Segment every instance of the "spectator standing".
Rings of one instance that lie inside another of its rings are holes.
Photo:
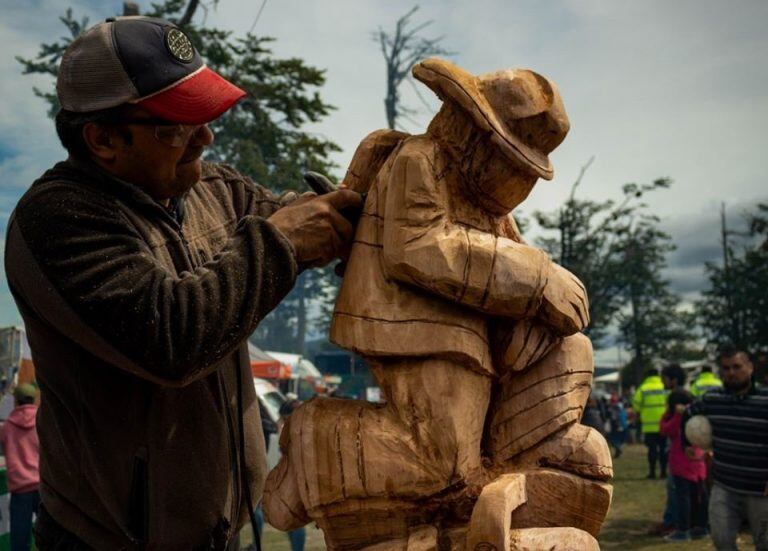
[[[8,480],[8,488],[11,494],[10,507],[10,534],[12,551],[25,551],[30,549],[30,545],[33,515],[37,515],[39,504],[39,443],[36,428],[36,421],[38,389],[31,383],[22,383],[14,389],[15,406],[6,422],[0,428],[0,441],[6,460]]]
[[[665,535],[674,531],[678,523],[678,513],[676,496],[675,479],[670,473],[666,478],[666,503],[660,532]],[[662,370],[661,377],[665,390],[669,393],[678,390],[682,390],[686,382],[686,373],[678,363],[667,364]],[[663,436],[665,449],[669,449],[670,442]]]
[[[694,398],[700,398],[705,393],[711,390],[722,388],[723,384],[721,380],[713,373],[712,367],[708,365],[704,365],[701,369],[701,372],[691,385],[691,393]]]
[[[701,399],[690,406],[683,417],[683,445],[689,446],[684,430],[686,423],[694,415],[705,415],[709,420],[712,428],[713,458],[712,476],[714,481],[709,503],[709,517],[711,536],[718,551],[732,551],[737,549],[736,542],[739,529],[744,521],[748,522],[753,536],[755,547],[758,551],[768,551],[768,389],[760,388],[753,381],[754,367],[747,353],[740,349],[728,349],[720,354],[720,371],[724,388],[712,390],[703,395]]]
[[[614,449],[614,458],[619,458],[622,452],[622,447],[626,438],[626,433],[629,426],[629,422],[627,413],[623,405],[617,396],[613,395],[610,400],[609,413],[610,429],[609,442]]]
[[[649,468],[647,479],[656,479],[656,465],[658,461],[662,478],[666,478],[667,452],[666,439],[659,436],[659,422],[666,408],[667,392],[657,369],[651,369],[646,372],[646,376],[633,397],[633,407],[640,420],[644,441],[648,450],[647,457]]]
[[[673,480],[673,498],[676,504],[675,531],[664,538],[668,541],[687,541],[691,539],[699,539],[707,535],[707,504],[706,465],[704,459],[704,452],[698,448],[690,448],[687,454],[682,444],[681,431],[682,418],[687,406],[693,401],[693,395],[682,389],[677,389],[670,392],[668,400],[668,408],[660,422],[661,435],[670,439],[669,470]]]
[[[589,395],[587,403],[582,416],[581,424],[591,427],[598,431],[601,435],[605,433],[605,420],[602,414],[598,403],[598,399],[594,392]]]

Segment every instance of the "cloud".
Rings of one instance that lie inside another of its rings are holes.
[[[602,0],[567,0],[555,3],[499,0],[472,2],[424,0],[413,21],[434,21],[425,34],[444,37],[445,46],[457,52],[453,60],[475,74],[511,66],[530,67],[550,77],[559,85],[573,128],[561,147],[552,156],[557,173],[554,182],[541,182],[523,207],[525,211],[550,210],[563,203],[582,164],[593,155],[597,156],[581,187],[582,196],[599,199],[619,196],[623,182],[647,182],[664,175],[675,179],[673,187],[649,199],[651,208],[661,215],[680,248],[670,258],[669,274],[677,290],[691,294],[704,283],[697,263],[716,256],[717,205],[723,200],[738,206],[768,199],[764,183],[764,130],[768,125],[768,66],[763,59],[768,43],[763,23],[768,19],[768,3],[760,0],[742,1],[735,5],[717,0],[610,2]],[[323,97],[339,109],[310,129],[339,143],[344,150],[335,156],[342,173],[359,140],[369,132],[385,125],[383,102],[385,78],[383,58],[370,33],[380,26],[391,31],[397,18],[413,7],[413,0],[368,1],[269,0],[254,31],[278,38],[272,45],[277,55],[299,57],[327,71]],[[39,43],[62,35],[63,28],[56,18],[69,6],[96,21],[119,12],[121,1],[5,0],[0,32],[0,195],[8,203],[63,154],[41,101],[30,93],[33,84],[50,86],[50,81],[22,76],[13,55],[35,56]],[[207,14],[207,22],[244,34],[251,26],[261,3],[250,0],[225,0]],[[422,108],[416,124],[408,123],[409,131],[421,132],[430,118],[430,109]],[[419,107],[421,103],[408,86],[402,91],[410,106]],[[439,104],[430,91],[418,84],[433,111]]]

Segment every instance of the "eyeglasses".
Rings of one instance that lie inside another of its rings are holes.
[[[147,126],[154,126],[154,137],[161,143],[174,147],[181,147],[187,144],[191,136],[195,134],[199,129],[207,125],[187,125],[169,122],[161,119],[147,118],[136,118],[134,119],[126,119],[119,121],[119,124]]]

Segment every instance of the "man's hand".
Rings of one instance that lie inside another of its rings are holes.
[[[292,243],[296,252],[297,261],[301,269],[326,265],[335,258],[346,259],[350,251],[355,229],[351,222],[338,211],[343,210],[361,210],[363,205],[361,194],[348,190],[340,190],[320,196],[303,196],[275,212],[268,220],[278,228]]]
[[[543,294],[543,300],[539,312],[539,317],[558,334],[565,335],[571,335],[585,328],[589,322],[589,306],[585,287],[573,274],[555,263],[551,263],[549,278]]]
[[[676,404],[675,409],[676,413],[682,414],[685,413],[686,409],[686,405],[682,404]]]

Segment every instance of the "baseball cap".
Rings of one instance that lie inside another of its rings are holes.
[[[62,56],[57,79],[57,94],[62,109],[81,113],[106,109],[128,103],[137,105],[163,119],[183,124],[204,124],[217,118],[245,96],[245,92],[206,66],[191,41],[184,32],[172,23],[163,19],[137,16],[111,18],[88,29],[73,41]]]

